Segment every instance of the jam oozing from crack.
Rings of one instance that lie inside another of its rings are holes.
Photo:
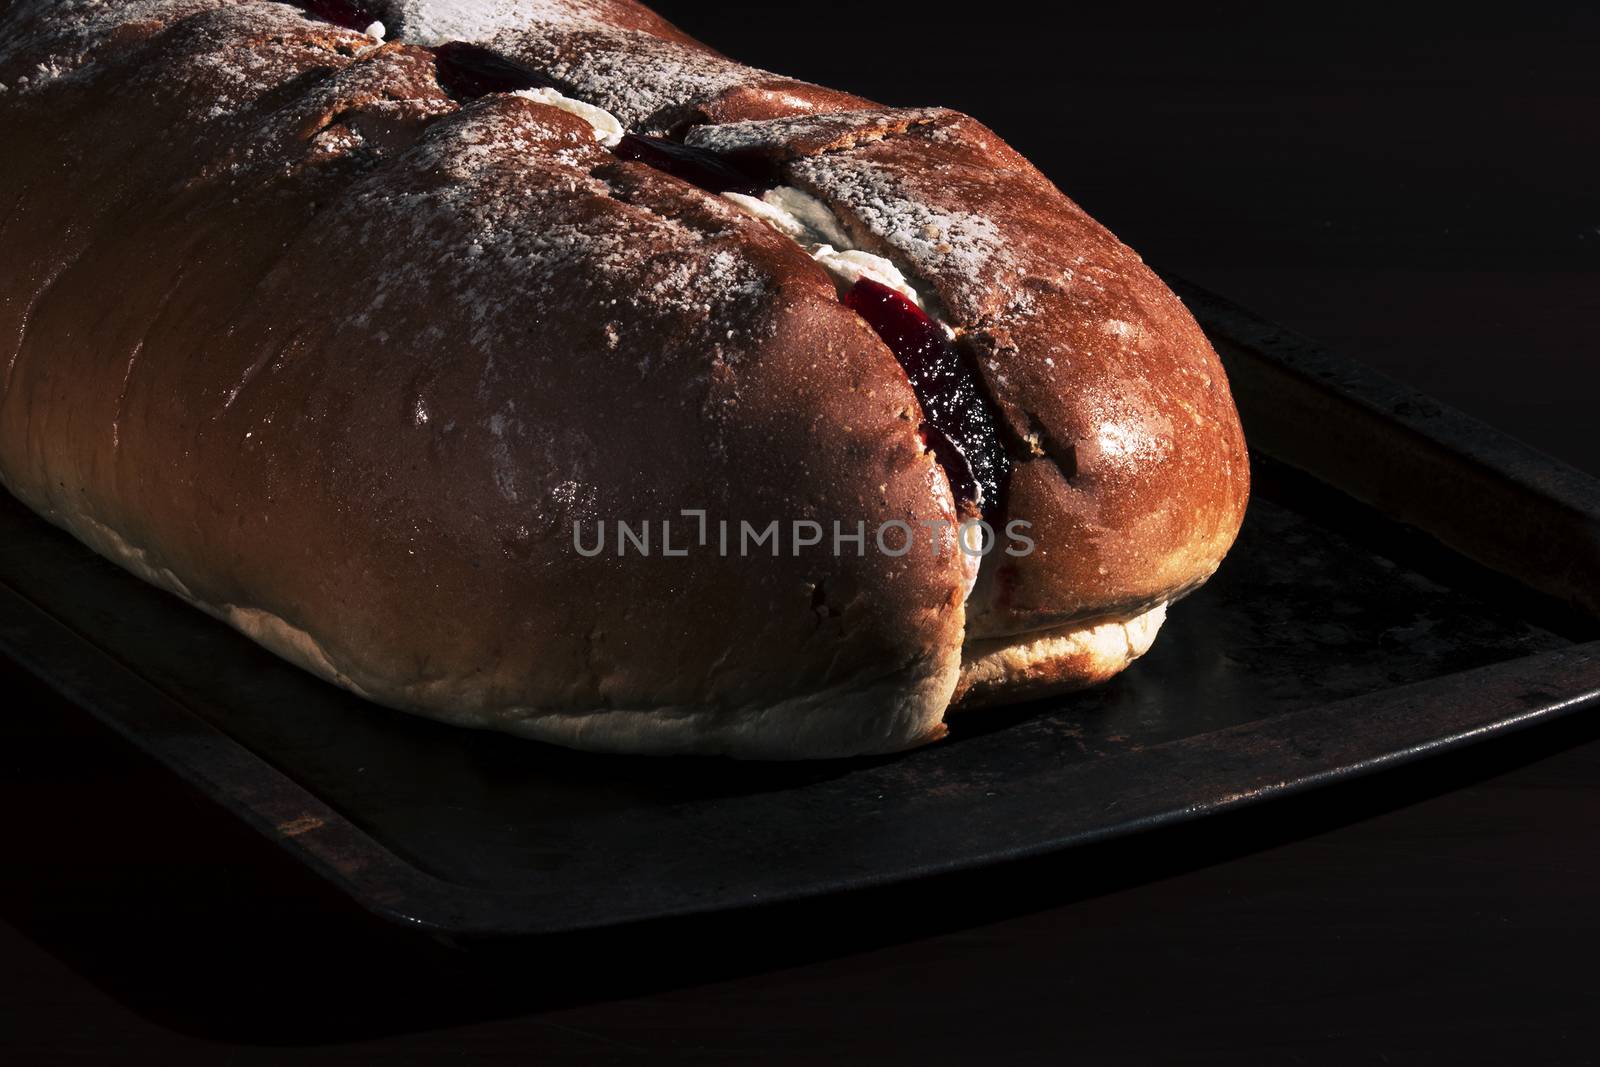
[[[382,16],[378,4],[353,0],[300,0],[299,6],[315,17],[348,29],[364,31],[375,22],[381,21]]]
[[[958,498],[978,504],[988,514],[997,505],[1010,463],[998,437],[996,424],[973,374],[942,327],[902,294],[870,279],[860,279],[847,292],[842,301],[866,321],[893,352],[908,377],[926,415],[925,440],[944,466]]]
[[[900,292],[863,277],[844,294],[843,303],[862,317],[889,347],[905,371],[927,417],[921,429],[924,442],[942,464],[958,500],[976,505],[992,518],[1011,464],[998,438],[996,424],[973,375],[943,328]],[[760,198],[774,183],[745,172],[714,153],[660,137],[626,134],[611,151],[623,160],[642,163],[715,194],[732,192]],[[456,41],[433,46],[439,84],[454,97],[465,101],[498,92],[560,87],[540,72],[516,60],[475,44]],[[301,0],[300,6],[314,16],[345,27],[363,30],[380,19],[376,4],[352,0]]]
[[[457,99],[473,99],[497,92],[512,92],[525,89],[556,88],[555,83],[535,69],[483,47],[463,42],[447,42],[433,48],[440,86]]]
[[[661,138],[627,134],[612,151],[622,159],[640,162],[672,175],[713,193],[733,192],[758,197],[770,187],[733,166],[713,153]]]

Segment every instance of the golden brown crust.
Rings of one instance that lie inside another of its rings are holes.
[[[386,703],[459,722],[608,750],[815,756],[893,750],[934,738],[958,683],[969,701],[1015,698],[1103,677],[1109,660],[1051,642],[1087,619],[1140,612],[1204,580],[1236,531],[1247,488],[1241,440],[1220,369],[1191,319],[1138,260],[979,124],[948,111],[900,112],[729,62],[631,4],[508,0],[518,28],[492,27],[495,44],[642,130],[679,130],[776,171],[829,202],[860,239],[909,267],[971,344],[1019,460],[1006,515],[1034,521],[1035,556],[991,559],[967,605],[968,571],[955,551],[739,557],[575,554],[573,523],[657,523],[694,508],[731,519],[918,523],[955,517],[949,483],[916,434],[921,412],[900,365],[802,250],[719,198],[602,150],[585,122],[557,108],[500,93],[464,106],[441,90],[429,51],[315,23],[283,5],[219,0],[136,0],[110,5],[15,3],[0,48],[0,140],[35,147],[0,164],[0,240],[9,252],[0,294],[0,477],[18,496],[98,549],[328,678]]]
[[[1239,528],[1248,495],[1248,461],[1225,374],[1198,326],[1169,289],[1131,252],[975,120],[949,111],[890,112],[882,110],[697,131],[690,140],[776,161],[786,178],[830,203],[861,243],[911,265],[971,348],[979,372],[1001,414],[1016,460],[1002,521],[1026,520],[1038,549],[1025,557],[994,556],[969,607],[969,635],[983,637],[1028,633],[1110,614],[1130,613],[1177,597],[1213,572]]]

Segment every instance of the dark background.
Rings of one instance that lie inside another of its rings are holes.
[[[378,926],[89,724],[6,676],[10,708],[0,724],[0,802],[7,817],[0,916],[0,1056],[17,1063],[162,1055],[169,1062],[434,1062],[447,1058],[556,1062],[1105,1062],[1595,1062],[1600,936],[1600,723],[1571,721],[1351,786],[1059,858],[831,903],[465,956]],[[897,104],[945,103],[980,116],[1152,262],[1399,377],[1590,471],[1600,472],[1594,409],[1600,352],[1600,12],[1575,3],[1476,12],[1457,5],[1194,5],[1182,14],[1145,5],[982,4],[948,10],[870,1],[759,5],[684,1],[657,6],[687,29],[740,58]]]

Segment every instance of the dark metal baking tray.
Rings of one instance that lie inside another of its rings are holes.
[[[1118,680],[1093,692],[955,718],[949,740],[899,757],[784,765],[598,757],[436,724],[369,705],[286,665],[213,620],[128,576],[0,494],[0,651],[380,915],[442,934],[466,937],[561,932],[849,890],[1067,848],[1359,775],[1600,703],[1600,484],[1352,363],[1335,359],[1212,296],[1178,285],[1226,360],[1256,458],[1257,490],[1240,542],[1214,581],[1177,607],[1153,653]]]

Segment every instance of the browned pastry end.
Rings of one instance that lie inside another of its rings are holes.
[[[1137,259],[982,125],[947,110],[902,111],[734,64],[632,3],[559,0],[287,4],[217,0],[14,0],[0,15],[0,140],[29,147],[0,161],[0,478],[20,499],[97,550],[335,683],[399,709],[593,750],[796,758],[893,751],[940,737],[950,704],[1013,700],[1102,680],[1147,649],[1167,605],[1213,572],[1239,526],[1248,490],[1243,444],[1221,367],[1185,309]],[[855,252],[892,266],[929,319],[948,326],[1008,472],[1002,492],[975,496],[935,443],[939,401],[883,332],[841,300],[840,268],[756,215],[764,208],[649,161],[669,149],[820,202]],[[823,544],[743,555],[709,551],[708,519],[909,526],[971,519],[981,508],[992,523],[1031,522],[1032,555],[968,557],[949,533],[904,556]],[[622,523],[656,537],[654,554],[575,551],[574,527]],[[606,143],[593,109],[608,111],[638,144]],[[699,515],[703,542],[678,556],[660,550],[693,527]]]

